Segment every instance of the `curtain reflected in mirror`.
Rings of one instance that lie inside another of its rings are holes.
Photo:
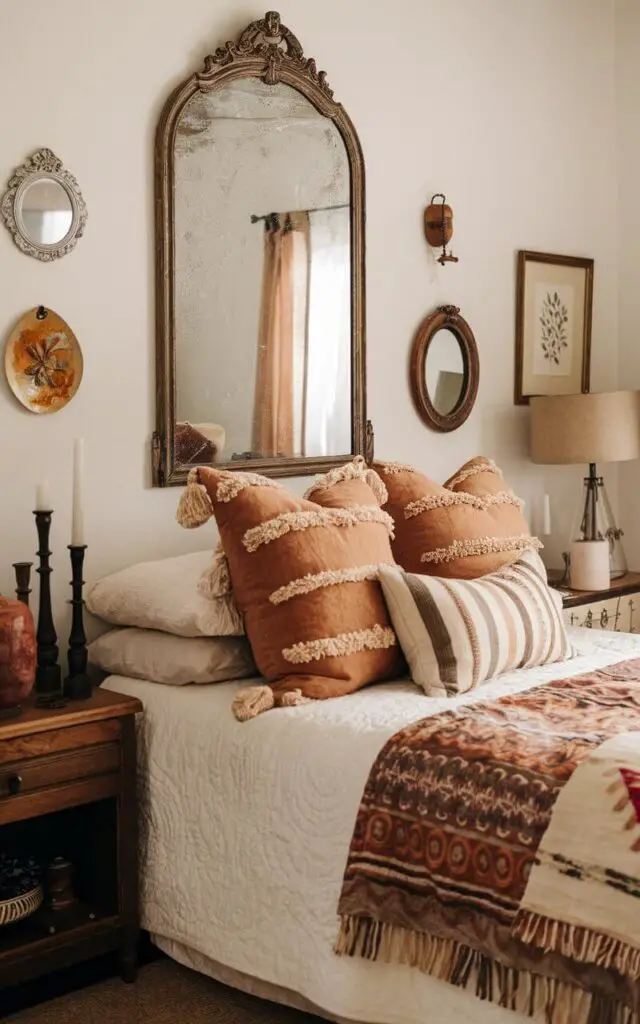
[[[350,258],[348,205],[319,210],[273,214],[264,217],[264,258],[252,448],[244,457],[257,453],[267,457],[320,456],[350,451],[351,439],[350,404]]]
[[[174,151],[176,427],[174,456],[180,465],[281,458],[349,455],[353,447],[352,396],[351,235],[350,174],[347,151],[338,129],[301,94],[283,82],[271,87],[258,79],[242,79],[193,96],[183,110],[177,126]]]

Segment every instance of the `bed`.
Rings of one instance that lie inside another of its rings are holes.
[[[384,742],[404,725],[451,707],[525,690],[556,678],[571,676],[640,655],[640,636],[574,629],[569,632],[578,655],[568,663],[513,672],[455,699],[429,699],[409,681],[381,684],[343,698],[277,711],[243,726],[232,718],[231,705],[238,683],[173,688],[113,675],[102,685],[140,698],[146,709],[139,726],[139,758],[142,819],[142,923],[159,947],[180,962],[238,988],[338,1020],[392,1024],[505,1024],[532,1019],[490,1004],[410,968],[336,956],[333,949],[338,928],[337,905],[356,814],[370,767]]]

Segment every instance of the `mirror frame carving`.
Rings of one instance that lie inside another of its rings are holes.
[[[458,306],[446,305],[438,308],[421,322],[415,337],[410,360],[410,384],[415,407],[423,421],[434,431],[447,432],[455,430],[466,421],[474,406],[479,384],[479,355],[474,335],[468,323],[461,315]],[[447,414],[439,413],[434,407],[428,392],[426,377],[426,361],[429,347],[439,331],[447,328],[455,337],[460,347],[463,360],[463,385],[460,397],[454,408]]]
[[[45,262],[51,262],[71,252],[83,234],[87,219],[87,209],[77,180],[63,165],[62,161],[49,149],[41,148],[16,169],[8,182],[8,186],[0,204],[0,212],[18,248],[24,253]],[[37,242],[27,233],[22,216],[21,202],[28,187],[36,181],[43,179],[53,180],[63,188],[69,199],[72,212],[71,226],[63,238],[57,242],[48,244]]]
[[[172,92],[163,109],[157,129],[155,150],[156,265],[156,427],[152,441],[153,486],[185,485],[191,465],[176,463],[174,451],[176,398],[176,374],[174,228],[174,143],[179,118],[186,104],[198,91],[209,92],[222,83],[249,77],[259,77],[268,84],[284,82],[305,96],[319,112],[334,122],[344,142],[350,166],[351,233],[352,452],[336,456],[251,459],[219,463],[226,469],[256,471],[264,475],[278,477],[322,473],[360,453],[370,463],[373,458],[373,430],[366,417],[365,340],[365,267],[364,262],[365,186],[364,162],[360,143],[354,126],[342,105],[335,101],[324,71],[318,71],[315,60],[305,57],[300,42],[282,22],[278,13],[273,11],[248,26],[236,41],[227,42],[205,58],[203,69],[191,75]]]

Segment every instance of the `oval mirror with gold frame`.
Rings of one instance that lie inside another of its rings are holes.
[[[468,323],[460,314],[459,308],[454,306],[441,306],[420,324],[414,340],[410,362],[410,383],[416,409],[425,423],[435,431],[448,432],[459,428],[470,415],[476,399],[479,382],[479,355],[474,335]]]
[[[237,40],[220,47],[167,99],[156,135],[157,412],[153,446],[153,479],[156,486],[184,484],[192,467],[212,464],[279,477],[323,472],[358,454],[372,459],[373,435],[366,418],[364,276],[364,166],[359,140],[350,118],[334,97],[326,78],[276,12],[268,12],[263,19],[251,23]]]

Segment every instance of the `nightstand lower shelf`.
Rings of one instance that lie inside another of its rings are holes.
[[[0,930],[0,978],[4,972],[10,972],[12,985],[20,983],[40,975],[42,959],[46,958],[48,969],[54,971],[107,952],[118,949],[121,940],[118,928],[119,917],[92,911],[80,904],[69,912],[56,912],[56,931],[50,934],[52,912],[40,910],[25,920]],[[92,921],[89,917],[89,913],[96,913]],[[57,918],[65,916],[63,921]]]

